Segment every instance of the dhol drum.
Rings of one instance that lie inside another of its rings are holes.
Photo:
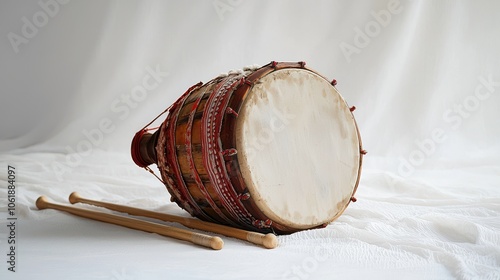
[[[192,215],[204,220],[265,233],[271,232],[283,234],[324,226],[341,215],[351,201],[359,183],[363,154],[360,136],[352,111],[335,87],[336,81],[331,82],[311,69],[306,68],[304,62],[292,63],[271,63],[259,68],[251,67],[221,75],[205,84],[199,83],[190,88],[166,112],[166,118],[156,132],[151,135],[146,127],[137,133],[132,142],[132,158],[137,165],[150,170],[148,166],[156,163],[172,200]]]

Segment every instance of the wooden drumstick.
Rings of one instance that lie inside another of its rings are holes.
[[[246,241],[271,249],[277,247],[278,242],[277,237],[273,234],[265,234],[243,230],[231,227],[208,222],[195,219],[182,217],[173,215],[146,210],[127,206],[104,202],[97,201],[81,197],[78,193],[74,192],[69,197],[70,203],[74,204],[79,202],[102,207],[112,210],[127,213],[131,215],[148,217],[170,222],[176,222],[190,228],[213,232],[216,233]]]
[[[148,232],[155,233],[169,237],[191,242],[203,246],[218,250],[222,249],[224,243],[221,238],[193,232],[186,230],[136,219],[85,209],[79,208],[73,206],[65,205],[49,202],[47,197],[41,195],[36,202],[37,209],[54,209],[67,212],[79,216],[91,219],[113,224]]]

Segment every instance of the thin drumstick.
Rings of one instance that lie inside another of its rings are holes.
[[[276,247],[278,243],[275,234],[265,234],[243,230],[204,221],[167,214],[121,205],[93,200],[82,197],[77,192],[73,192],[69,197],[70,203],[74,204],[78,202],[106,208],[112,210],[127,213],[131,215],[148,217],[170,222],[176,222],[190,228],[202,230],[216,233],[246,241],[271,249]]]
[[[67,212],[79,216],[99,221],[113,224],[152,233],[156,233],[165,236],[191,242],[195,244],[211,248],[215,250],[220,250],[223,246],[223,242],[221,238],[193,232],[173,227],[121,216],[85,209],[79,208],[73,206],[65,205],[49,202],[48,198],[44,196],[40,196],[36,202],[37,209],[54,209]]]

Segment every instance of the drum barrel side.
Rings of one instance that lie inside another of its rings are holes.
[[[157,157],[155,148],[158,140],[159,130],[152,134],[145,131],[147,130],[142,130],[136,133],[132,141],[131,148],[131,153],[134,163],[140,167],[146,167],[154,163],[157,163]]]
[[[145,168],[153,163],[158,165],[164,183],[173,201],[192,215],[204,220],[267,233],[287,234],[302,230],[269,218],[262,211],[251,196],[240,169],[235,133],[237,127],[236,122],[246,99],[255,84],[266,75],[278,70],[289,68],[297,68],[307,70],[319,75],[314,71],[305,67],[305,63],[272,63],[250,72],[245,72],[245,76],[238,81],[233,74],[226,76],[220,76],[205,84],[199,83],[190,88],[169,108],[167,117],[159,130],[152,134],[145,128],[136,133],[131,144],[131,153],[134,163],[140,167]],[[356,190],[361,170],[361,155],[359,165],[358,176],[353,194]],[[214,142],[206,143],[209,135],[215,135]],[[220,173],[221,180],[227,180],[226,184],[220,183],[216,175]],[[217,99],[211,98],[217,93],[221,95]],[[325,223],[311,228],[325,227]],[[361,141],[358,130],[359,145],[361,151]],[[215,117],[207,119],[210,112]],[[210,156],[212,152],[217,152],[217,156]],[[239,218],[249,218],[249,222]],[[209,105],[213,105],[212,113]],[[237,211],[244,212],[240,215]]]

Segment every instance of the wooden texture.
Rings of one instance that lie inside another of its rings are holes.
[[[154,223],[126,217],[84,209],[66,205],[49,202],[47,197],[41,196],[36,200],[36,205],[40,210],[45,209],[54,209],[70,213],[82,217],[108,223],[122,226],[147,232],[154,233],[194,243],[195,244],[218,250],[222,249],[224,243],[220,238],[192,232],[185,230]]]
[[[83,203],[106,208],[115,211],[127,213],[131,215],[148,217],[170,222],[174,222],[179,223],[187,227],[216,233],[246,241],[271,249],[275,248],[278,244],[277,237],[273,234],[265,234],[243,230],[222,225],[212,223],[190,218],[181,217],[173,215],[146,210],[127,206],[93,200],[81,197],[78,193],[74,192],[69,197],[70,203]]]

